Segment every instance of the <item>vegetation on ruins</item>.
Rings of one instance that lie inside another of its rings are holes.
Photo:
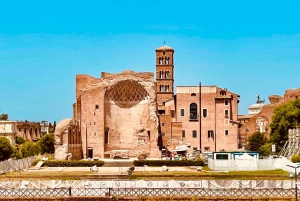
[[[279,152],[283,146],[288,139],[288,130],[291,129],[299,127],[300,119],[300,99],[296,99],[287,103],[279,105],[279,106],[275,108],[273,118],[272,116],[272,121],[270,125],[271,131],[270,138],[270,142],[271,142],[277,145],[277,148]]]
[[[13,154],[14,151],[12,146],[11,145],[9,140],[5,137],[0,137],[0,160],[3,161],[1,160],[6,160],[10,158],[11,154]]]
[[[0,120],[8,120],[8,114],[0,114]]]

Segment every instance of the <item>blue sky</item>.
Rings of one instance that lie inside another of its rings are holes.
[[[0,113],[8,113],[11,120],[23,120],[38,121],[45,120],[58,122],[64,118],[72,117],[72,105],[75,101],[75,75],[85,73],[99,78],[102,72],[118,73],[128,69],[140,72],[155,72],[155,48],[162,46],[165,39],[167,45],[175,48],[175,86],[197,86],[200,81],[204,85],[216,85],[240,95],[239,114],[246,114],[249,106],[255,102],[258,94],[269,103],[268,96],[275,94],[283,96],[286,89],[299,87],[300,63],[300,22],[299,1],[181,1],[136,1],[132,0],[120,1],[111,0],[107,1],[96,0],[48,1],[10,1],[0,1]]]

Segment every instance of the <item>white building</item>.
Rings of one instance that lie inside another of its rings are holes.
[[[4,137],[8,138],[11,144],[11,145],[15,145],[16,143],[17,126],[17,122],[15,121],[0,121],[0,137]]]

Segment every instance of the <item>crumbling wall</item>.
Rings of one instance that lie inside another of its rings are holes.
[[[55,138],[55,158],[58,160],[65,160],[68,152],[68,128],[71,124],[73,120],[74,119],[68,118],[60,121],[56,126],[55,133],[54,132]]]

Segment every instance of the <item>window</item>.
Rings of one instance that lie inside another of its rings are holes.
[[[165,78],[169,78],[169,71],[166,71],[165,74]]]
[[[185,136],[185,130],[182,130],[182,138],[186,137]]]
[[[224,120],[224,125],[229,125],[229,119],[227,118],[225,119]]]
[[[202,114],[205,119],[207,116],[207,109],[205,108],[202,110]]]
[[[167,66],[169,63],[169,58],[167,56],[166,61]]]
[[[216,154],[216,159],[221,160],[228,160],[228,154]]]
[[[180,109],[180,116],[183,117],[185,116],[184,111],[184,109]]]
[[[195,130],[192,131],[193,138],[197,138],[197,131]]]
[[[108,131],[105,131],[105,138],[104,141],[105,139],[105,144],[108,144]]]
[[[96,122],[94,122],[94,125],[96,125]]]
[[[99,109],[99,105],[95,105],[95,109]]]
[[[225,113],[225,117],[228,117],[229,116],[229,112],[230,111],[226,110],[223,112]]]
[[[164,123],[162,123],[162,126],[164,126]]]
[[[210,147],[204,147],[204,151],[206,152],[210,152]]]
[[[224,104],[227,105],[229,104],[229,101],[227,100],[226,99]]]
[[[161,58],[159,58],[159,63],[160,65],[163,64],[163,59]]]
[[[213,138],[213,130],[208,130],[208,138],[211,138],[209,137]]]
[[[160,85],[160,92],[163,92],[164,90],[164,85]]]
[[[167,85],[165,86],[166,92],[169,92],[169,85]]]
[[[160,71],[160,78],[163,78],[163,71]]]
[[[197,104],[195,103],[191,103],[190,106],[190,119],[193,120],[197,119]]]
[[[230,135],[229,134],[229,130],[224,130],[225,137],[226,136]]]

